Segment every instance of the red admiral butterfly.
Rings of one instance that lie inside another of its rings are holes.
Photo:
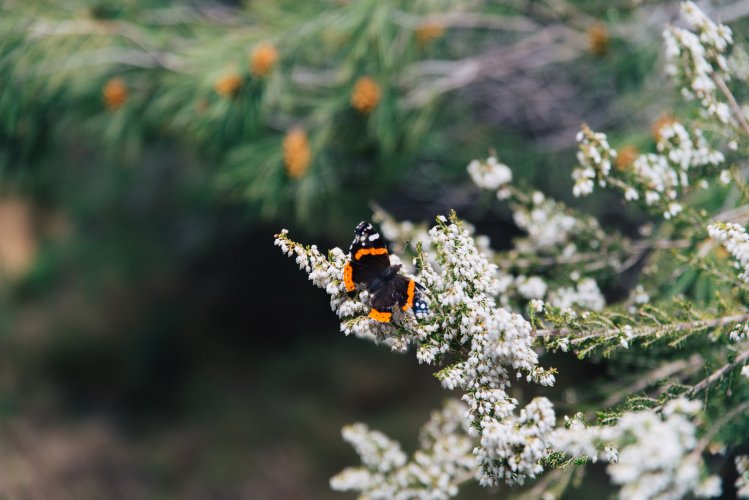
[[[415,315],[427,314],[428,310],[427,303],[422,297],[423,287],[412,279],[399,275],[400,265],[391,265],[386,242],[370,223],[363,221],[356,228],[356,235],[350,247],[350,260],[344,265],[343,281],[348,292],[353,292],[358,284],[364,284],[371,296],[369,317],[381,322],[391,322],[393,307],[398,306],[403,312],[413,308]]]

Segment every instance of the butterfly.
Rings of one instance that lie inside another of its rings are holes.
[[[391,322],[394,308],[398,307],[404,312],[410,309],[418,316],[428,314],[428,306],[423,297],[424,287],[412,279],[399,274],[401,264],[391,265],[387,245],[384,239],[369,222],[363,221],[356,226],[354,239],[350,247],[350,258],[343,268],[343,282],[348,292],[354,292],[358,284],[364,284],[371,297],[369,317],[380,322]]]

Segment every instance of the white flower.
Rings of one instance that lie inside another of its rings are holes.
[[[742,342],[749,339],[749,323],[745,322],[741,322],[734,325],[734,326],[729,334],[729,339],[736,343]]]
[[[749,237],[743,227],[733,223],[716,223],[708,226],[708,232],[711,237],[723,245],[726,249],[738,262],[743,271],[739,274],[740,279],[749,282]]]
[[[719,180],[722,185],[726,186],[730,184],[732,179],[731,180],[730,170],[726,169],[725,169],[720,172]]]
[[[711,475],[703,480],[694,490],[695,496],[699,498],[711,498],[720,496],[722,493],[722,485],[720,477],[715,475]]]
[[[391,440],[378,431],[371,430],[364,424],[358,423],[343,428],[342,433],[343,438],[353,446],[359,455],[364,465],[379,472],[387,472],[403,465],[406,461],[406,456],[402,451],[399,444]]]
[[[682,205],[676,202],[673,202],[668,205],[668,209],[664,214],[664,218],[668,219],[679,214],[683,209]]]
[[[546,293],[548,287],[542,278],[535,276],[528,277],[520,276],[516,280],[516,284],[519,294],[527,299],[543,299]]]
[[[536,312],[539,313],[543,311],[544,307],[544,303],[542,300],[532,299],[529,304],[532,309]]]
[[[468,436],[464,418],[466,407],[457,401],[453,400],[447,402],[442,410],[433,412],[431,418],[422,428],[420,434],[420,448],[409,461],[398,444],[379,432],[369,429],[362,423],[344,428],[344,438],[353,445],[365,466],[348,468],[332,478],[330,482],[332,489],[340,491],[359,491],[362,497],[381,500],[398,499],[424,499],[437,500],[446,499],[456,495],[459,483],[474,475],[478,464],[472,452],[474,441]]]
[[[632,300],[637,304],[644,304],[650,302],[650,297],[645,291],[644,287],[640,284],[638,284],[633,291]]]
[[[690,454],[697,444],[696,427],[691,418],[701,407],[701,402],[678,399],[666,403],[661,416],[651,410],[624,413],[615,425],[599,427],[587,427],[578,420],[570,421],[568,427],[553,431],[552,442],[555,448],[573,455],[605,460],[609,462],[606,470],[613,483],[622,486],[618,496],[623,499],[635,498],[642,499],[678,499],[690,493],[709,495],[720,495],[720,488],[713,478],[700,482],[700,471],[704,468],[701,457]]]
[[[632,187],[628,187],[625,191],[624,195],[626,200],[629,201],[635,201],[639,199],[639,193]]]
[[[547,251],[559,246],[566,245],[572,237],[587,231],[594,232],[600,228],[594,220],[587,220],[570,215],[562,204],[543,196],[533,195],[531,206],[513,206],[513,217],[516,224],[528,234],[528,241],[518,241],[518,249],[525,250],[540,250]],[[574,245],[565,250],[574,252]]]
[[[618,449],[610,445],[606,445],[603,449],[602,455],[602,459],[610,463],[617,463],[619,459],[619,453]]]
[[[745,455],[740,455],[735,458],[735,462],[738,475],[735,485],[737,489],[737,496],[740,498],[749,498],[749,456]]]
[[[573,170],[572,177],[575,182],[573,189],[573,195],[577,197],[592,193],[596,179],[599,185],[604,186],[611,170],[612,161],[616,158],[616,151],[609,146],[605,134],[594,132],[584,124],[576,137],[579,149],[577,154],[578,166]]]
[[[663,34],[666,47],[666,72],[673,77],[681,89],[682,95],[689,99],[698,98],[706,113],[726,125],[731,119],[728,106],[718,98],[716,85],[713,80],[714,75],[728,80],[726,54],[728,47],[733,43],[731,30],[726,26],[714,23],[702,13],[693,2],[683,2],[681,11],[683,18],[694,32],[670,26]]]
[[[602,309],[605,305],[605,299],[594,279],[586,278],[579,281],[574,288],[570,287],[564,287],[554,290],[549,293],[548,302],[555,306],[563,308],[569,308],[575,305],[587,309],[598,311]]]
[[[749,378],[749,365],[744,365],[746,366],[743,366],[741,371],[741,375],[747,378]]]
[[[474,160],[469,163],[467,170],[473,181],[479,188],[490,190],[496,190],[512,181],[512,172],[510,168],[504,164],[500,163],[494,156],[491,156],[484,161]]]

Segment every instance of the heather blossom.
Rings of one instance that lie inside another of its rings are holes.
[[[737,496],[740,498],[749,498],[749,456],[745,455],[736,456],[735,463],[738,475],[735,485],[737,489]]]
[[[326,290],[331,299],[331,307],[342,320],[341,331],[381,342],[396,350],[404,350],[414,344],[419,362],[435,364],[459,345],[466,355],[437,374],[446,389],[462,389],[467,407],[468,434],[474,441],[473,453],[479,462],[481,484],[521,483],[543,471],[538,461],[545,456],[548,436],[554,425],[553,405],[544,398],[536,398],[515,414],[519,402],[507,392],[515,374],[525,374],[526,379],[542,385],[553,385],[554,373],[538,366],[538,355],[532,348],[531,324],[521,316],[497,306],[495,298],[502,289],[496,267],[482,254],[470,232],[453,216],[449,219],[438,216],[437,223],[429,232],[430,246],[435,255],[431,258],[421,252],[413,264],[420,270],[417,278],[429,291],[431,316],[418,320],[409,313],[401,316],[400,324],[380,323],[367,318],[367,293],[363,290],[353,297],[347,296],[342,280],[346,255],[338,248],[331,250],[326,257],[314,246],[305,247],[290,240],[285,230],[276,236],[276,243],[284,253],[294,257],[315,285]],[[375,442],[387,443],[379,436],[357,426],[346,432],[349,440],[365,442],[352,436],[370,436]],[[400,457],[395,450],[381,457]],[[387,468],[391,468],[395,462],[388,458]],[[395,449],[384,444],[380,448]]]
[[[603,460],[610,463],[606,469],[613,483],[621,486],[619,493],[620,498],[680,498],[691,492],[703,497],[712,497],[721,495],[720,480],[716,477],[703,478],[704,464],[700,457],[691,453],[697,445],[696,428],[693,417],[700,411],[701,403],[681,398],[666,403],[660,413],[649,410],[624,413],[613,426],[588,427],[579,418],[573,419],[566,418],[567,426],[554,432],[553,441],[557,448],[573,455],[586,457],[592,461]]]
[[[682,3],[682,16],[692,31],[670,26],[664,33],[667,61],[666,72],[673,77],[683,96],[688,99],[698,99],[708,115],[725,124],[729,123],[731,117],[728,105],[718,98],[718,79],[729,79],[729,74],[726,53],[733,41],[732,31],[727,26],[712,22],[692,1]]]
[[[716,223],[708,226],[708,234],[715,240],[723,245],[726,249],[736,260],[737,267],[741,268],[740,278],[745,281],[749,282],[749,237],[744,228],[734,223]]]
[[[512,173],[509,167],[502,163],[499,163],[496,157],[490,156],[483,162],[476,160],[471,161],[467,168],[469,174],[476,185],[485,189],[492,190],[496,190],[505,184],[509,183],[512,179]]]

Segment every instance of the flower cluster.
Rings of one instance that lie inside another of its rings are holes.
[[[469,163],[467,170],[474,183],[480,188],[490,190],[496,190],[512,181],[512,170],[506,165],[499,162],[496,157],[490,156],[484,161],[474,160]],[[501,198],[501,190],[498,194]]]
[[[576,306],[586,309],[597,311],[602,310],[605,305],[605,299],[598,286],[595,280],[591,278],[585,278],[578,281],[575,287],[563,287],[555,290],[549,294],[548,302],[556,307],[569,308]]]
[[[616,152],[609,145],[605,134],[594,132],[584,123],[576,138],[579,148],[577,155],[578,165],[573,171],[572,176],[575,183],[573,189],[574,196],[584,196],[593,192],[594,182],[596,179],[601,187],[606,186],[606,181],[611,170],[612,162],[616,157]]]
[[[740,498],[749,498],[749,456],[745,455],[741,455],[736,457],[735,461],[738,477],[735,483],[737,490],[737,496]]]
[[[523,298],[530,299],[542,299],[545,297],[548,287],[545,281],[541,278],[537,276],[533,276],[527,277],[522,275],[515,278],[515,285],[519,293]]]
[[[610,168],[594,168],[592,160],[609,156],[609,149],[604,134],[591,132],[585,125],[580,135],[580,150],[578,154],[581,163],[585,160],[586,168],[578,167],[573,174],[576,183],[573,191],[575,195],[590,194],[593,190],[593,179],[598,178],[600,184],[605,186],[607,182],[623,191],[625,201],[638,201],[643,192],[646,205],[662,212],[666,220],[682,212],[683,208],[679,200],[690,186],[690,169],[712,165],[716,166],[724,162],[724,156],[721,152],[711,149],[701,131],[697,128],[690,132],[681,124],[674,120],[670,120],[658,129],[657,155],[652,153],[641,155],[634,160],[629,168],[613,173]],[[596,137],[596,144],[590,137]]]
[[[549,435],[555,423],[552,404],[544,398],[537,398],[515,414],[519,402],[507,393],[514,375],[544,385],[553,385],[553,372],[538,367],[538,354],[532,349],[531,324],[522,317],[497,306],[495,298],[502,288],[497,269],[480,250],[471,234],[454,215],[449,219],[438,216],[437,225],[429,231],[429,248],[433,257],[421,252],[417,257],[417,266],[421,271],[418,280],[426,287],[431,315],[417,321],[410,313],[401,315],[396,325],[374,322],[366,316],[368,298],[364,290],[352,299],[345,294],[342,279],[346,257],[340,249],[331,250],[327,259],[313,246],[306,248],[289,240],[285,231],[276,236],[276,243],[286,253],[295,257],[301,268],[308,272],[314,284],[326,290],[331,297],[331,306],[343,321],[341,327],[344,332],[385,342],[395,349],[404,349],[411,343],[415,344],[419,362],[436,363],[450,353],[455,362],[437,374],[445,388],[462,390],[468,407],[466,415],[470,435],[475,445],[473,451],[480,465],[482,484],[495,484],[500,481],[521,483],[528,477],[534,477],[543,470],[538,462],[546,455]]]
[[[563,245],[570,241],[572,236],[584,230],[582,221],[567,212],[555,200],[545,197],[541,192],[534,192],[528,205],[520,205],[514,206],[513,214],[514,220],[518,227],[527,232],[528,236],[527,244],[523,242],[518,242],[518,248],[522,251],[531,251],[535,250],[546,251]]]
[[[469,164],[468,171],[474,183],[480,188],[496,192],[497,198],[501,200],[509,199],[515,224],[527,233],[527,237],[515,238],[513,252],[514,256],[531,256],[532,260],[542,254],[560,257],[561,261],[574,259],[579,252],[587,250],[595,253],[595,257],[601,257],[602,241],[605,235],[597,220],[589,216],[573,210],[538,191],[527,193],[511,184],[512,173],[509,168],[490,157],[485,163],[475,159]],[[545,292],[539,293],[545,286],[537,276],[526,284],[526,277],[521,275],[516,278],[515,283],[518,294],[523,298],[541,298]],[[494,252],[477,237],[481,251],[492,257]],[[606,265],[616,265],[617,257],[606,259]],[[506,305],[509,294],[500,296],[501,304]],[[510,286],[512,278],[503,282]],[[619,242],[625,241],[620,237]]]
[[[464,415],[467,408],[459,401],[449,400],[442,410],[433,412],[431,418],[423,427],[420,434],[420,448],[409,461],[399,445],[380,432],[372,430],[360,423],[344,428],[342,433],[345,440],[353,446],[362,459],[363,467],[348,467],[331,479],[331,488],[340,491],[358,490],[364,498],[388,500],[393,499],[424,499],[435,500],[446,499],[457,494],[459,484],[476,476],[477,463],[472,451],[475,442],[468,435]]]
[[[606,469],[613,483],[621,486],[620,498],[649,498],[678,499],[692,492],[698,496],[713,497],[721,494],[720,480],[716,477],[702,478],[704,465],[699,453],[694,453],[697,444],[695,418],[701,407],[701,402],[681,398],[670,401],[664,405],[661,414],[651,410],[624,413],[615,425],[598,427],[587,427],[578,419],[568,419],[566,428],[556,430],[553,435],[555,448],[575,456],[583,456],[593,460],[601,459],[610,462]]]
[[[749,323],[745,322],[741,322],[734,325],[734,326],[729,334],[729,339],[732,341],[737,343],[749,340]]]
[[[732,43],[732,32],[727,26],[714,23],[692,2],[682,2],[681,13],[692,31],[670,26],[664,33],[667,61],[666,70],[675,80],[685,98],[692,99],[697,98],[708,115],[725,124],[729,123],[731,117],[729,107],[717,97],[717,89],[716,79],[729,79],[727,60],[725,54]]]
[[[522,483],[526,477],[535,477],[541,470],[538,460],[544,457],[547,445],[546,440],[554,422],[552,405],[543,398],[532,401],[517,417],[512,414],[519,403],[507,393],[512,369],[519,377],[523,371],[528,379],[544,385],[553,385],[554,378],[551,372],[539,368],[537,355],[531,346],[531,326],[523,317],[496,306],[494,298],[498,291],[496,268],[479,251],[469,233],[454,220],[450,223],[443,218],[430,232],[441,269],[439,273],[427,264],[422,271],[421,281],[440,299],[440,306],[447,309],[439,325],[439,335],[432,337],[420,347],[430,354],[447,352],[454,344],[470,349],[466,358],[439,372],[438,376],[447,389],[459,388],[465,391],[464,400],[468,403],[470,420],[474,421],[471,430],[480,442],[475,451],[481,463],[481,484],[496,484],[499,480]],[[518,439],[517,427],[523,428],[524,439]]]
[[[708,232],[711,237],[723,245],[726,249],[737,261],[737,265],[741,270],[739,277],[743,280],[749,282],[749,237],[744,228],[734,223],[716,223],[708,226]]]
[[[690,167],[694,168],[709,165],[718,165],[724,161],[723,153],[710,148],[700,129],[696,128],[690,134],[684,126],[675,120],[661,127],[657,144],[657,150],[666,156],[671,164],[680,168],[681,185],[685,186],[689,183],[684,174]]]

